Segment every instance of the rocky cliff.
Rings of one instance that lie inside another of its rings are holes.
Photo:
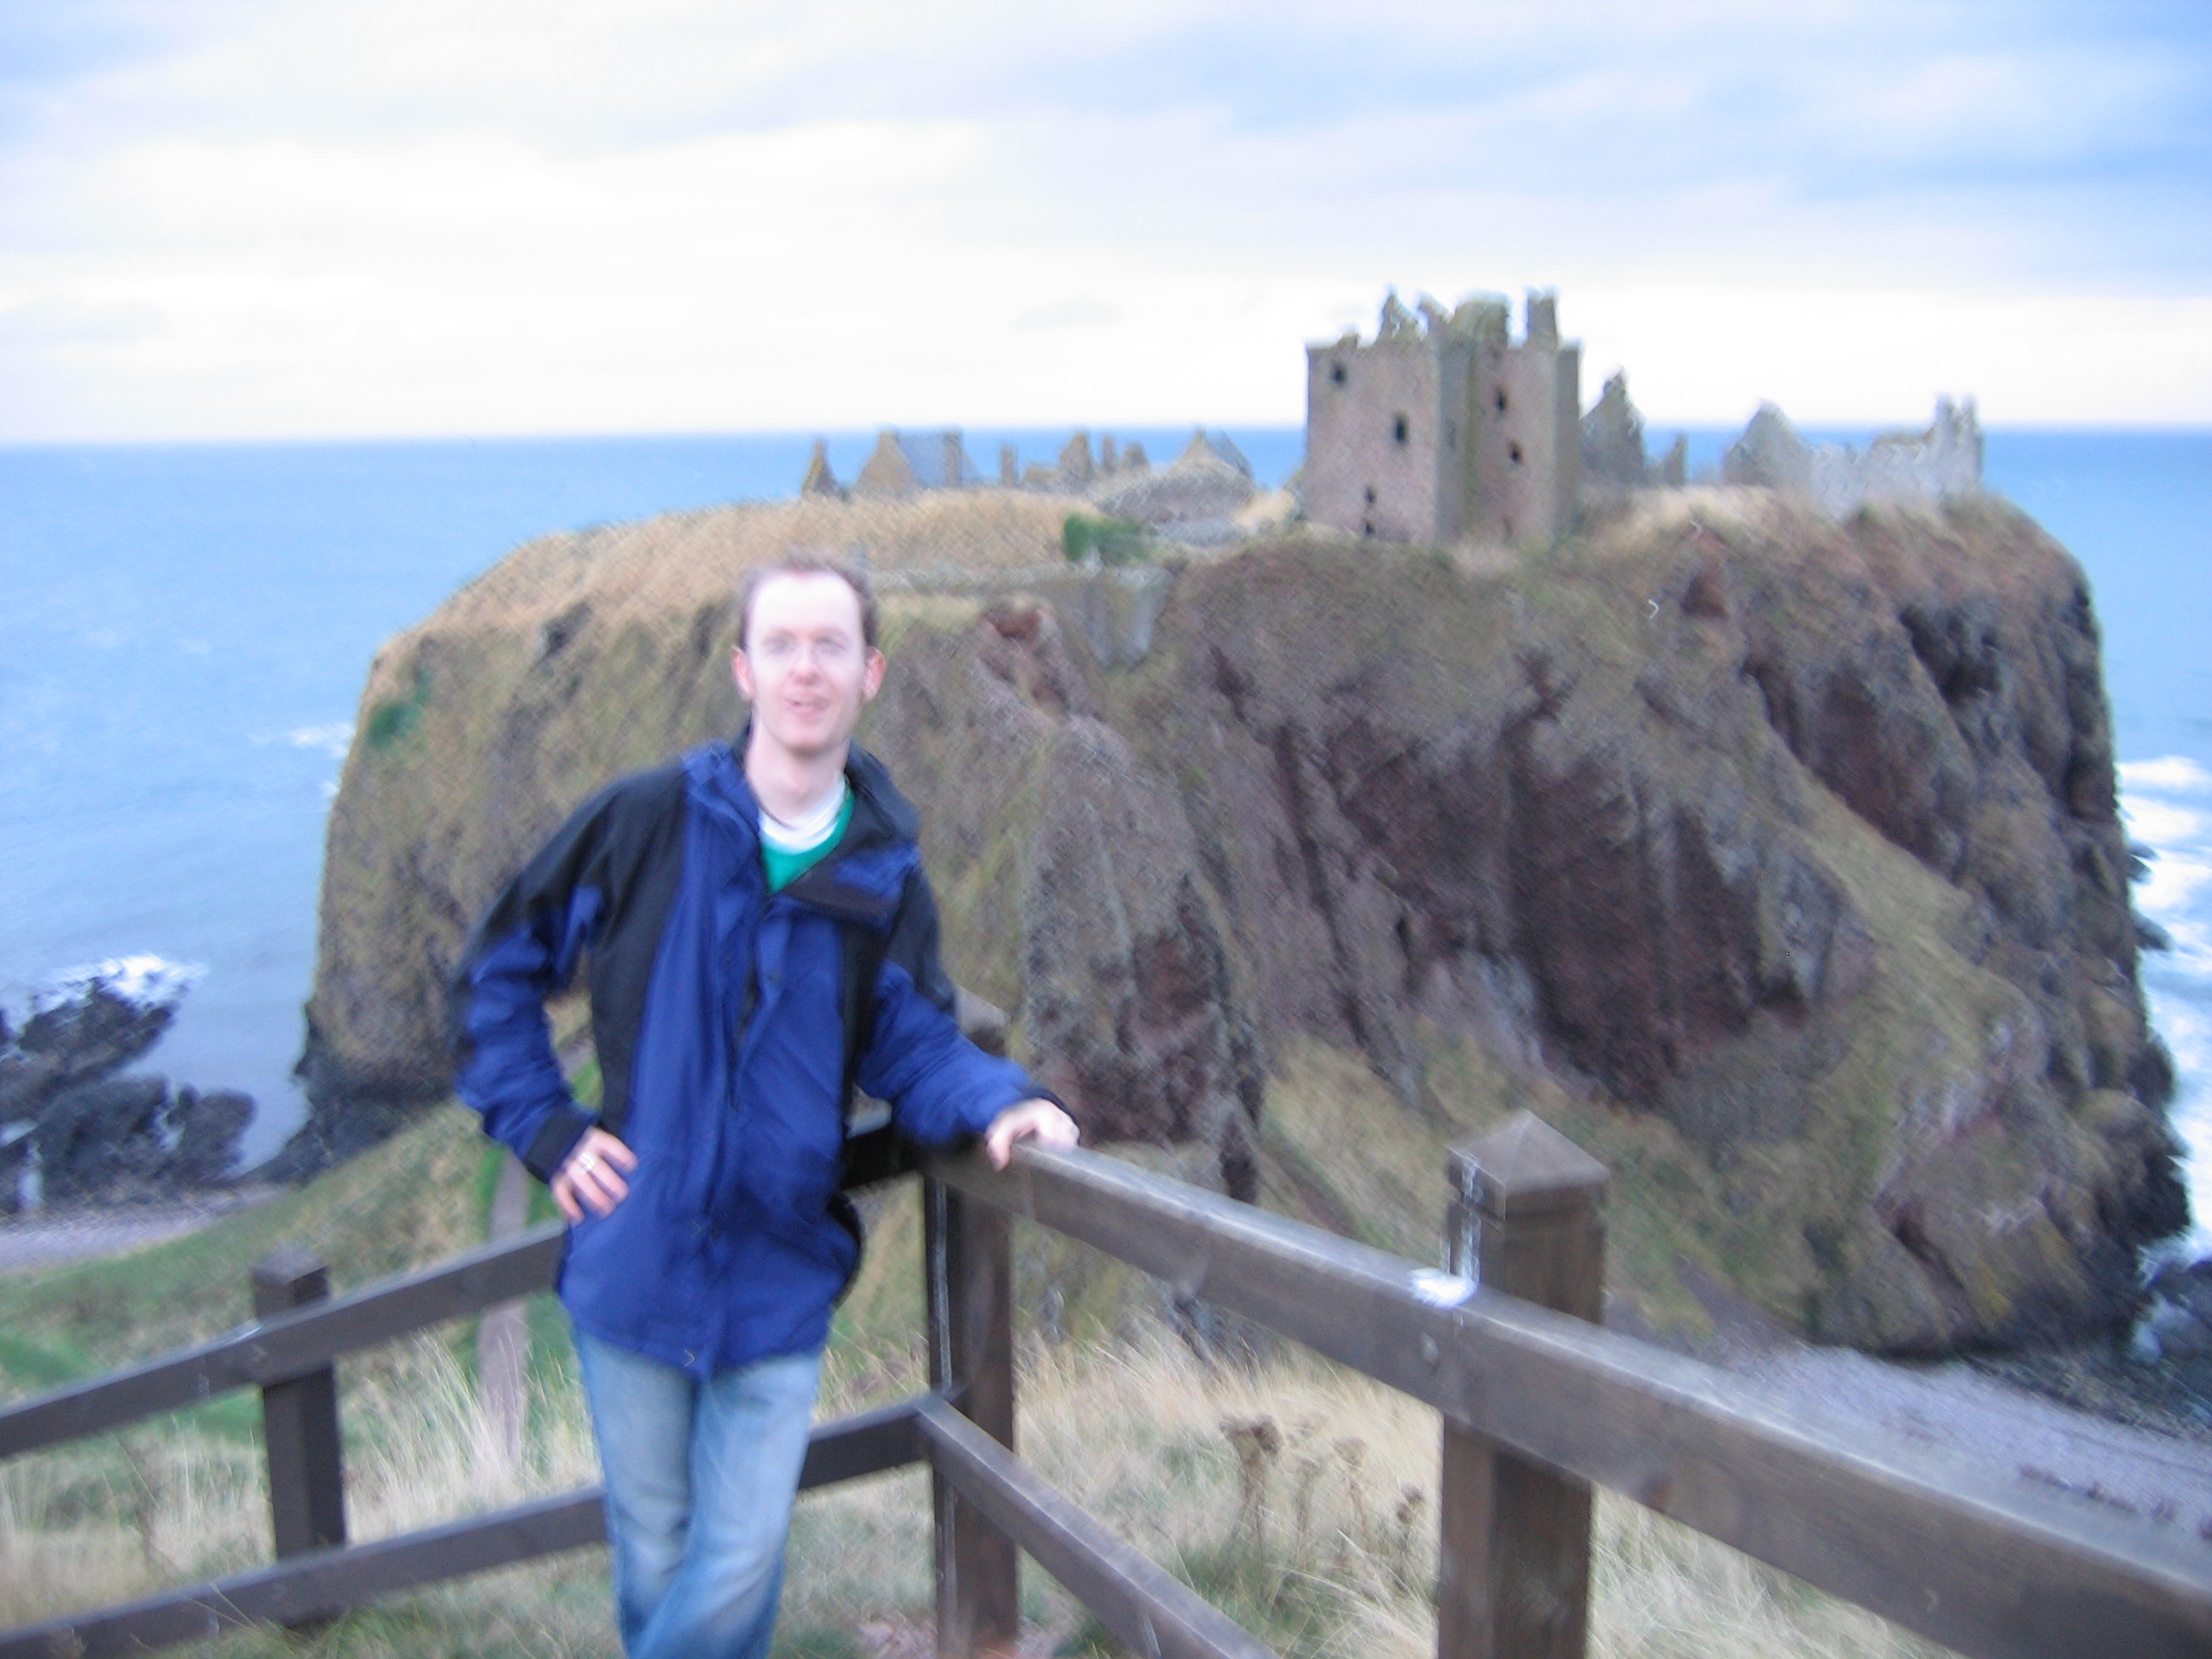
[[[778,545],[865,546],[888,592],[894,671],[864,732],[922,807],[956,974],[1016,1014],[1016,1041],[1103,1138],[1199,1146],[1220,1185],[1391,1239],[1398,1186],[1352,1171],[1532,1103],[1613,1164],[1619,1291],[1662,1315],[1686,1284],[1724,1285],[1821,1339],[1926,1352],[2106,1327],[2133,1301],[2136,1249],[2181,1221],[2161,1054],[2144,1024],[2094,617],[2079,571],[2031,522],[1996,501],[1877,509],[1838,526],[1757,489],[1649,495],[1542,555],[1432,554],[1296,534],[1179,571],[1138,660],[1085,609],[1018,591],[1058,542],[1054,505],[988,493],[904,504],[742,508],[526,548],[379,658],[333,820],[307,1067],[316,1111],[295,1163],[340,1153],[443,1085],[437,981],[474,913],[528,848],[605,775],[733,727],[726,593],[743,567]],[[998,567],[989,596],[961,598],[921,566]]]

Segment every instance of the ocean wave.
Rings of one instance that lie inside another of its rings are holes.
[[[2130,793],[2124,799],[2122,811],[2133,837],[2156,848],[2195,842],[2202,837],[2208,820],[2203,813],[2162,799]]]
[[[2168,755],[2121,763],[2117,769],[2124,787],[2121,808],[2130,837],[2148,857],[2132,895],[2138,913],[2155,922],[2170,940],[2170,948],[2143,956],[2139,969],[2151,1022],[2173,1060],[2176,1085],[2168,1121],[2186,1149],[2184,1178],[2190,1190],[2193,1224],[2179,1249],[2193,1256],[2212,1249],[2212,817],[2203,798],[2212,792],[2212,771],[2189,756]]]
[[[2178,1087],[2167,1109],[2168,1123],[2185,1149],[2182,1175],[2189,1191],[2193,1226],[2186,1231],[2185,1255],[2199,1256],[2212,1248],[2212,1092],[2203,1086],[2208,1070],[2212,1068],[2212,1001],[2192,994],[2177,996],[2169,990],[2154,989],[2148,999],[2154,1022],[2172,1059]]]
[[[2196,902],[2212,884],[2212,859],[2192,853],[2155,848],[2148,871],[2136,888],[2135,908],[2172,930],[2185,924],[2196,913]]]
[[[151,953],[138,953],[58,972],[29,998],[29,1012],[33,1017],[51,1008],[77,1001],[98,990],[143,1008],[174,1006],[206,972],[204,965],[172,962]]]
[[[2151,760],[2121,763],[2117,769],[2125,786],[2119,805],[2130,836],[2147,858],[2135,887],[2134,902],[2139,912],[2156,921],[2178,939],[2208,918],[2204,898],[2212,892],[2212,815],[2196,797],[2212,788],[2212,773],[2191,757],[2172,754]]]

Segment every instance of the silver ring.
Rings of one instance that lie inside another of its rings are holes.
[[[576,1161],[578,1171],[586,1171],[595,1167],[599,1160],[594,1154],[587,1152],[580,1155]]]

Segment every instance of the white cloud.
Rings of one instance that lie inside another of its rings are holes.
[[[884,421],[1296,420],[1305,341],[1371,315],[1382,289],[1556,283],[1596,377],[1620,362],[1656,419],[1731,421],[1768,396],[1805,421],[1920,420],[1937,391],[1978,392],[1991,421],[2212,421],[2212,231],[2184,206],[2207,173],[2204,43],[2090,39],[2065,20],[1993,28],[1978,9],[1830,3],[1778,12],[1747,0],[1462,7],[1136,0],[1096,18],[1000,4],[641,3],[622,10],[509,0],[339,0],[173,10],[166,34],[0,93],[0,437],[850,427]]]

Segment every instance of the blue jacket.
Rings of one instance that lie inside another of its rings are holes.
[[[934,905],[920,865],[915,816],[879,763],[855,747],[848,766],[854,812],[837,849],[780,893],[769,894],[757,837],[758,805],[741,769],[742,740],[696,750],[672,766],[619,781],[584,805],[497,898],[466,945],[450,990],[460,1095],[539,1178],[547,1180],[594,1121],[623,1139],[639,1157],[624,1203],[571,1227],[559,1291],[578,1327],[608,1342],[697,1373],[822,1346],[834,1303],[857,1266],[860,1241],[838,1192],[848,1104],[854,1085],[890,1104],[899,1133],[923,1146],[945,1146],[981,1132],[1006,1107],[1039,1092],[1018,1065],[981,1053],[959,1034],[937,950]],[[573,1100],[552,1051],[543,1002],[568,981],[586,960],[604,1094],[596,1115]]]

